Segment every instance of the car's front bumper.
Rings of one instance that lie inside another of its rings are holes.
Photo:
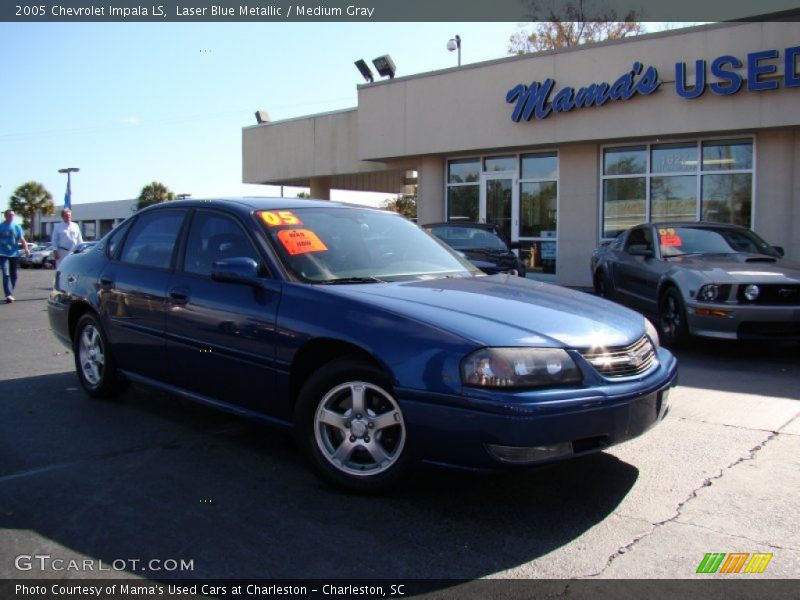
[[[494,468],[509,465],[539,464],[599,451],[640,435],[664,418],[669,409],[668,392],[677,382],[677,362],[666,350],[660,350],[658,367],[640,380],[574,390],[570,398],[549,399],[547,394],[533,392],[516,395],[518,402],[508,402],[511,395],[498,393],[490,409],[485,396],[471,406],[463,397],[440,397],[428,400],[419,394],[397,391],[408,429],[410,446],[418,457],[429,462],[476,468]]]
[[[727,304],[712,304],[694,303],[687,306],[687,323],[690,334],[698,336],[722,339],[765,339],[769,340],[780,339],[800,339],[800,306],[770,306]]]

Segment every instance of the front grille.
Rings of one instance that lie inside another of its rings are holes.
[[[628,346],[585,350],[581,351],[582,355],[602,376],[612,378],[636,376],[649,370],[656,362],[656,355],[652,344],[647,336],[642,336],[639,340]]]
[[[800,285],[763,284],[758,284],[760,292],[758,298],[754,301],[747,300],[744,294],[747,285],[739,285],[737,299],[739,303],[753,305],[783,305],[796,306],[800,305]]]

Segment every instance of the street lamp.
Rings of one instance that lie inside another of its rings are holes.
[[[447,44],[447,49],[450,51],[458,50],[458,66],[461,67],[461,37],[457,34],[454,38],[450,39]]]
[[[70,167],[57,170],[60,173],[66,173],[68,178],[67,189],[65,194],[64,203],[64,209],[71,209],[71,172],[80,172],[80,169],[75,167]]]
[[[191,197],[193,195],[189,193],[181,193],[176,195],[176,197],[180,200],[184,200]]]

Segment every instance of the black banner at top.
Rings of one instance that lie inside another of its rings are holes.
[[[519,22],[560,20],[565,21],[617,21],[629,19],[644,22],[699,22],[741,20],[800,20],[800,1],[796,0],[678,0],[514,0],[347,0],[311,0],[307,3],[287,0],[17,0],[12,2],[4,2],[0,8],[0,21],[12,22],[348,22]]]

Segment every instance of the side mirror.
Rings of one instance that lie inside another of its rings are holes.
[[[773,250],[781,257],[785,257],[785,252],[783,247],[779,246],[772,246]]]
[[[654,254],[653,250],[647,246],[643,244],[634,244],[629,247],[627,251],[630,255],[635,256],[641,256],[647,258],[653,258]]]
[[[259,275],[258,264],[252,258],[246,257],[233,257],[214,262],[212,266],[211,276],[214,281],[229,283],[259,286],[261,282]]]

